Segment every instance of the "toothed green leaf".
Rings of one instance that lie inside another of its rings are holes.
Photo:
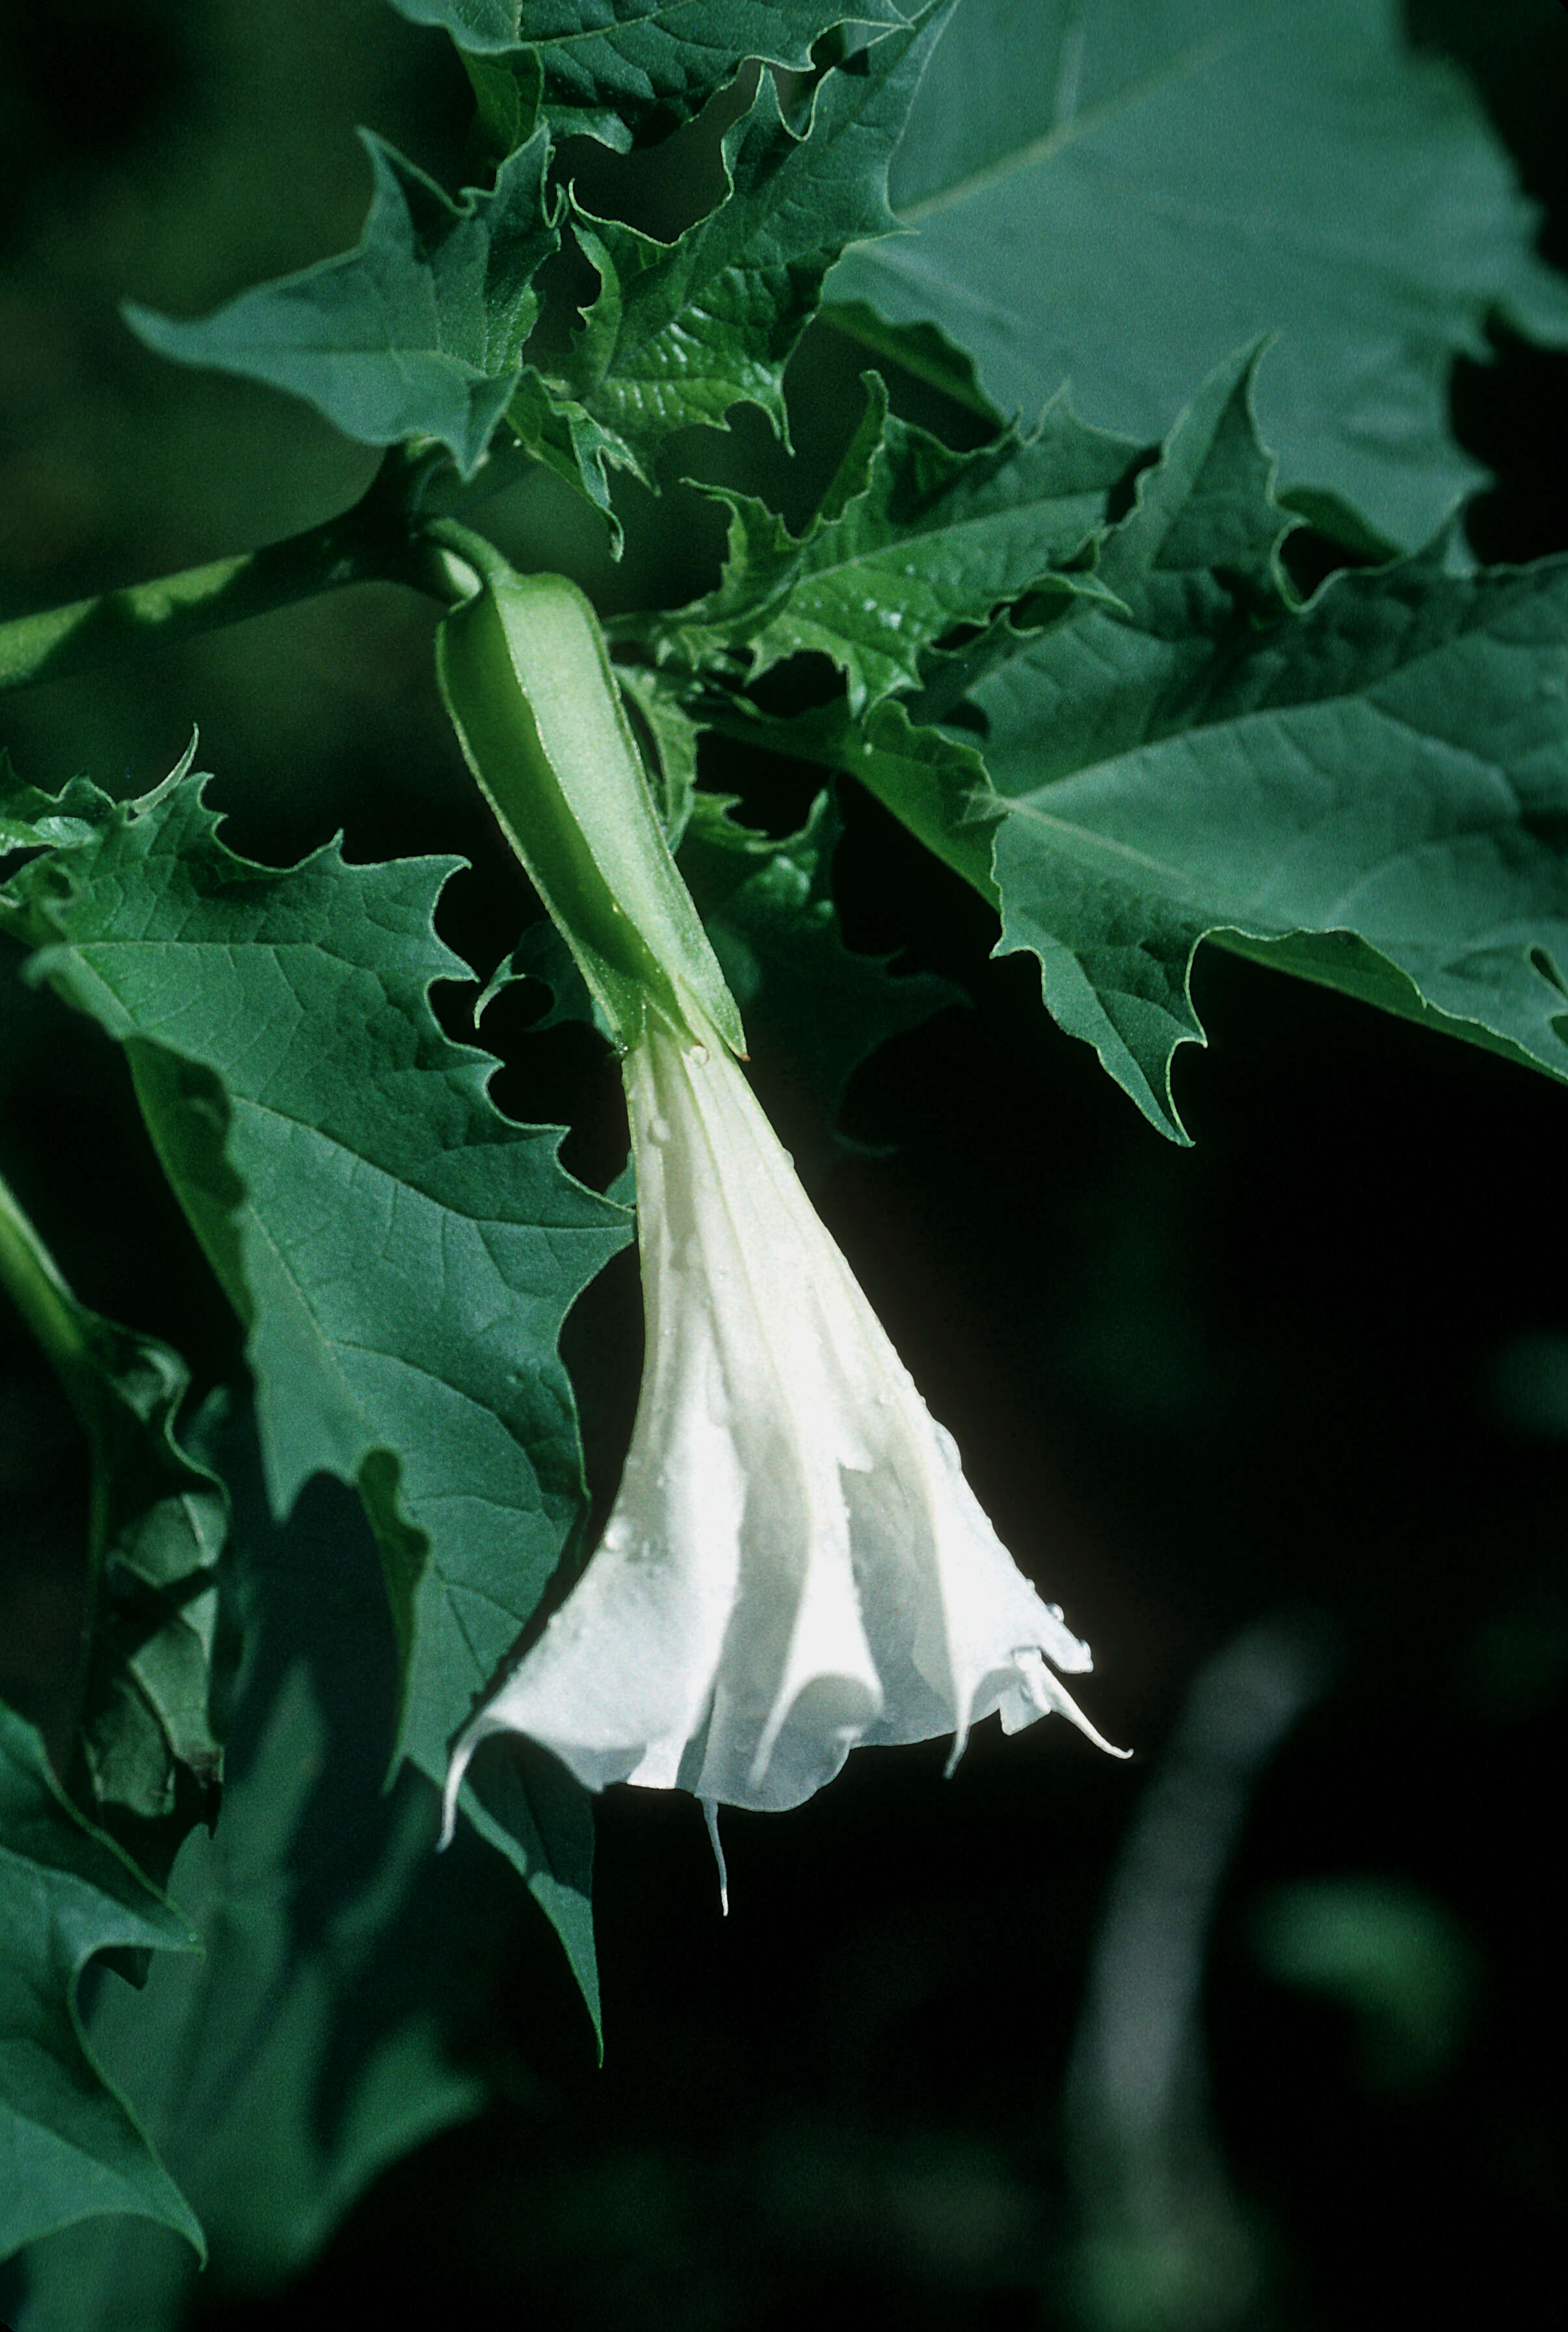
[[[845,672],[854,709],[920,680],[922,655],[957,626],[984,622],[999,603],[1053,577],[1063,593],[1101,590],[1085,556],[1106,520],[1109,493],[1124,479],[1138,450],[1131,442],[1085,428],[1058,399],[1027,439],[1009,431],[992,445],[957,454],[929,433],[889,415],[882,382],[869,374],[865,417],[817,513],[798,538],[756,498],[712,489],[732,511],[728,559],[719,588],[653,628],[655,653],[696,669],[731,659],[751,679],[796,652],[825,653]]]
[[[808,68],[815,42],[849,19],[861,25],[897,26],[906,14],[887,0],[392,0],[411,21],[444,27],[466,54],[482,96],[500,117],[531,127],[540,112],[559,135],[587,134],[623,151],[631,146],[633,130],[645,122],[672,128],[693,118],[746,60],[755,58],[793,72]]]
[[[348,866],[334,845],[286,871],[253,865],[225,848],[196,778],[179,776],[139,805],[100,804],[92,838],[33,859],[14,880],[11,927],[35,947],[31,968],[124,1044],[148,1126],[170,1180],[247,1324],[269,1491],[281,1515],[319,1470],[358,1487],[381,1544],[403,1666],[398,1747],[435,1781],[445,1776],[446,1744],[512,1648],[581,1511],[580,1455],[571,1392],[555,1347],[560,1322],[578,1290],[628,1236],[624,1214],[573,1181],[558,1164],[559,1132],[513,1125],[487,1099],[490,1057],[444,1037],[426,1002],[431,981],[470,975],[432,932],[431,913],[452,861]],[[510,1811],[475,1814],[527,1869],[580,1970],[591,1965],[586,1897],[553,1885],[550,1866],[580,1867],[588,1813],[581,1792],[567,1792],[552,1841],[520,1787]]]
[[[559,227],[545,189],[550,141],[543,129],[502,165],[492,191],[469,189],[455,205],[425,174],[369,132],[362,133],[373,172],[373,192],[363,234],[354,250],[241,293],[204,318],[178,320],[130,303],[126,318],[146,344],[175,359],[259,379],[307,399],[349,437],[378,446],[426,435],[447,446],[465,477],[473,473],[519,381],[521,349],[539,311],[533,277],[559,244]]]
[[[763,74],[751,107],[723,138],[727,193],[718,207],[669,244],[572,205],[572,226],[601,280],[563,378],[549,383],[546,404],[527,389],[511,416],[527,444],[559,465],[570,451],[590,499],[607,502],[607,464],[651,479],[670,433],[694,425],[722,426],[731,406],[745,399],[761,407],[781,435],[787,426],[781,384],[784,366],[817,306],[827,269],[849,243],[887,232],[894,223],[886,200],[887,167],[908,104],[952,0],[932,0],[912,25],[884,33],[846,67],[828,72],[816,91],[806,129],[798,133],[784,120],[772,75]]]
[[[1290,482],[1335,489],[1402,543],[1420,542],[1477,473],[1448,430],[1446,386],[1456,352],[1483,353],[1485,318],[1495,305],[1562,345],[1568,341],[1568,287],[1532,256],[1533,214],[1477,102],[1450,66],[1408,51],[1394,0],[1171,0],[1171,5],[1082,8],[1076,0],[962,0],[913,110],[893,175],[894,203],[912,232],[849,254],[828,282],[830,301],[860,304],[886,324],[934,323],[976,358],[982,388],[1007,412],[1032,413],[1065,380],[1087,419],[1150,441],[1166,433],[1197,380],[1229,349],[1266,330],[1282,335],[1262,393],[1261,422]]]
[[[1000,648],[972,695],[988,725],[984,758],[999,797],[993,867],[1003,914],[1002,952],[1026,949],[1040,958],[1046,1001],[1063,1027],[1085,1038],[1155,1125],[1184,1139],[1170,1086],[1175,1047],[1202,1035],[1189,988],[1195,949],[1206,936],[1568,1078],[1568,559],[1457,578],[1434,556],[1336,577],[1302,610],[1276,584],[1272,549],[1286,518],[1267,494],[1268,464],[1251,427],[1246,371],[1219,375],[1195,405],[1104,551],[1102,571],[1125,611],[1074,605],[1057,624]]]

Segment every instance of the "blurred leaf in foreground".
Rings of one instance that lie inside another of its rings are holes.
[[[204,2248],[201,2227],[116,2088],[110,2086],[84,2040],[77,1998],[79,1980],[94,1954],[116,1948],[186,1954],[196,1942],[182,1920],[107,1839],[88,1825],[59,1789],[35,1730],[0,1703],[0,2254],[100,2213],[132,2213],[161,2222],[172,2249],[194,2262]],[[105,1984],[133,2002],[140,1998],[116,1975]]]
[[[465,1827],[446,1856],[435,1857],[435,1792],[407,1769],[389,1794],[382,1788],[396,1710],[396,1650],[365,1525],[339,1489],[319,1484],[282,1532],[269,1527],[253,1456],[242,1459],[236,1498],[247,1636],[228,1793],[216,1835],[193,1834],[176,1870],[173,1891],[204,1945],[200,1959],[156,1968],[144,1992],[105,1986],[90,2032],[199,2212],[212,2254],[204,2285],[216,2295],[266,2290],[304,2264],[377,2171],[435,2131],[479,2109],[497,2043],[490,2023],[492,1985],[526,1899],[513,1873]],[[168,2332],[185,2319],[195,2263],[170,2236],[120,2219],[72,2232],[33,2254],[26,2332]],[[585,2057],[593,2046],[586,2018],[579,2035]]]

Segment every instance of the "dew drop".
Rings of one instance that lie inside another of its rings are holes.
[[[690,1048],[689,1058],[697,1066],[705,1066],[709,1059],[708,1048],[701,1043],[696,1043]]]
[[[662,1144],[669,1141],[671,1130],[668,1121],[660,1114],[655,1113],[648,1119],[647,1131],[650,1139],[656,1144]]]

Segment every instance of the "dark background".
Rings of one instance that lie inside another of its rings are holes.
[[[277,2301],[197,2309],[203,2332],[332,2322],[371,2299],[394,2327],[498,2307],[521,2325],[769,2330],[833,2301],[900,2326],[1350,2327],[1470,2313],[1495,2324],[1558,2322],[1564,2159],[1561,1926],[1550,1907],[1563,1775],[1568,1604],[1562,1508],[1568,1437],[1568,1272],[1561,1226],[1568,1094],[1547,1081],[1209,951],[1196,989],[1211,1045],[1177,1070],[1191,1152],[1157,1138],[1081,1048],[1045,1025],[1025,962],[988,963],[989,917],[862,797],[849,797],[837,875],[852,943],[947,973],[972,999],[884,1047],[852,1087],[846,1127],[878,1153],[842,1157],[819,1200],[1009,1544],[1097,1651],[1087,1706],[1136,1761],[1114,1765],[1062,1726],[978,1734],[949,1784],[942,1747],[856,1754],[833,1789],[789,1817],[726,1819],[732,1915],[722,1924],[700,1817],[687,1800],[616,1791],[600,1806],[598,1898],[607,2058],[602,2071],[544,1926],[525,1909],[493,2021],[513,2070],[502,2102],[398,2166],[358,2206],[303,2288]],[[349,125],[366,119],[454,184],[466,128],[465,84],[448,51],[368,0],[65,5],[0,10],[0,614],[272,540],[354,500],[376,463],[288,398],[158,363],[116,320],[121,295],[186,311],[353,240],[366,183]],[[429,678],[430,607],[371,585],[5,705],[5,734],[25,776],[145,788],[179,756],[196,716],[234,846],[280,863],[345,824],[354,857],[454,847],[475,861],[443,909],[448,937],[486,972],[518,920],[512,867],[472,806]],[[205,1385],[235,1374],[238,1339],[158,1179],[108,1043],[13,981],[0,1030],[0,1160],[87,1301],[178,1343]],[[0,1689],[45,1718],[70,1660],[81,1483],[72,1425],[10,1321],[0,1321]],[[1489,560],[1568,549],[1567,367],[1499,337],[1495,364],[1459,368],[1455,425],[1499,477],[1469,520]],[[1543,249],[1568,263],[1568,18],[1548,0],[1420,0],[1414,29],[1468,63],[1547,218]],[[711,511],[627,491],[628,559],[611,571],[588,515],[542,480],[490,515],[519,559],[577,571],[609,609],[698,588],[719,535]],[[531,1036],[516,999],[485,1020],[510,1110],[573,1125],[569,1161],[600,1179],[617,1164],[616,1078],[580,1031]],[[635,1275],[611,1271],[572,1323],[599,1495],[612,1479],[637,1373]],[[810,338],[790,374],[802,455],[793,473],[745,421],[722,461],[803,508],[853,410],[832,346]],[[709,162],[699,135],[678,164],[586,162],[667,229]],[[1171,2049],[1171,2081],[1133,2110],[1082,2035],[1089,2026]],[[802,775],[772,766],[751,778],[751,807],[782,830],[810,795]],[[782,1066],[768,1093],[786,1126],[801,1103]],[[1189,2014],[1180,1955],[1196,1939],[1201,1997]]]

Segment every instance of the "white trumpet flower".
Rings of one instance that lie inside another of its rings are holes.
[[[951,1733],[955,1764],[973,1723],[995,1710],[1009,1734],[1056,1710],[1108,1748],[1052,1671],[1087,1672],[1091,1654],[1017,1569],[966,1482],[952,1439],[932,1419],[836,1245],[816,1214],[745,1077],[716,1037],[708,1046],[655,1024],[624,1058],[637,1182],[647,1352],[630,1451],[601,1544],[545,1631],[456,1742],[445,1795],[448,1830],[466,1763],[485,1735],[513,1731],[544,1744],[589,1789],[617,1781],[689,1791],[712,1804],[781,1810],[799,1803],[833,1778],[856,1744],[907,1743]]]

